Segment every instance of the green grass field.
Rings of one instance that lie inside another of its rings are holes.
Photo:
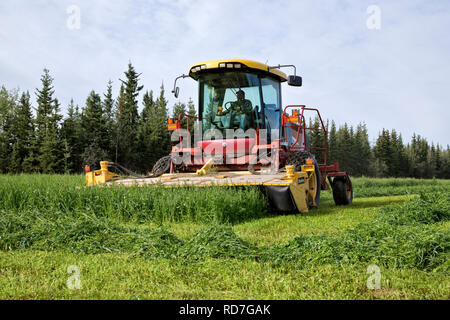
[[[198,189],[127,188],[83,187],[84,176],[33,175],[2,175],[0,179],[0,299],[450,299],[450,181],[438,180],[353,178],[355,199],[351,206],[335,206],[330,191],[322,191],[320,207],[305,214],[276,215],[266,210],[264,197],[256,190],[243,190],[216,188]],[[366,283],[371,274],[367,272],[369,265],[379,266],[381,289],[369,289]],[[69,266],[79,266],[81,289],[68,289],[67,280],[74,275],[67,272]]]

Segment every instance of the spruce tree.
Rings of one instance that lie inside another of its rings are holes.
[[[435,177],[436,175],[436,164],[437,154],[435,146],[433,142],[432,143],[430,148],[429,157],[429,163],[431,175],[431,177]]]
[[[191,116],[196,117],[197,114],[194,102],[193,102],[192,98],[189,98],[187,105],[188,114]]]
[[[186,129],[187,125],[187,117],[183,115],[187,114],[186,106],[184,103],[178,102],[177,104],[176,102],[173,108],[173,113],[172,117],[176,122],[181,116],[181,128]]]
[[[152,129],[151,135],[150,137],[151,143],[154,147],[154,150],[152,158],[152,165],[160,158],[169,154],[171,150],[171,137],[170,133],[167,128],[168,113],[167,108],[167,101],[164,96],[165,92],[163,83],[160,88],[160,93],[159,97],[155,100],[155,114],[151,117],[150,121]]]
[[[377,167],[382,172],[376,172],[376,176],[388,177],[391,173],[390,165],[392,164],[392,152],[391,137],[389,131],[383,128],[382,131],[377,140],[374,149],[374,153],[375,157],[379,164]]]
[[[17,91],[10,91],[6,90],[6,88],[2,86],[0,93],[0,173],[4,173],[8,172],[8,167],[10,166],[11,156],[13,151],[14,135],[14,111],[16,107],[17,103],[18,97]]]
[[[410,159],[412,176],[418,178],[424,178],[431,177],[431,173],[428,154],[429,152],[429,146],[427,141],[419,135],[413,134],[411,143],[408,154]]]
[[[82,112],[81,122],[84,134],[84,149],[82,157],[83,163],[84,165],[88,165],[94,167],[99,167],[99,161],[108,160],[108,149],[110,145],[108,135],[105,116],[103,112],[101,98],[95,91],[91,91],[86,101],[86,104]]]
[[[116,135],[117,131],[115,117],[115,108],[114,110],[115,102],[112,92],[112,82],[113,81],[109,80],[106,93],[103,95],[104,97],[102,104],[105,121],[108,144],[107,151],[108,155],[108,159],[115,159],[115,147]]]
[[[134,169],[137,167],[137,156],[138,142],[137,138],[138,126],[138,103],[137,99],[139,92],[143,87],[138,84],[140,74],[137,73],[131,63],[128,63],[128,72],[125,72],[126,80],[121,80],[122,84],[117,113],[118,137],[118,161],[126,167]]]
[[[147,92],[143,95],[143,109],[141,113],[139,121],[138,138],[139,144],[138,142],[139,167],[141,171],[145,172],[150,170],[154,161],[154,154],[156,145],[153,144],[151,137],[153,129],[152,126],[153,117],[155,117],[155,102],[153,99],[153,91]]]
[[[439,177],[443,179],[450,179],[450,152],[449,145],[447,145],[446,151],[442,150],[441,161],[441,169],[439,173]]]
[[[336,125],[334,121],[332,119],[330,130],[328,134],[327,151],[328,152],[327,157],[327,162],[331,164],[332,163],[337,160],[338,147],[337,143],[336,134]]]
[[[54,93],[53,84],[53,78],[51,77],[48,69],[44,69],[44,72],[41,78],[42,88],[40,89],[36,89],[37,103],[38,105],[36,119],[36,137],[34,147],[37,153],[37,159],[39,163],[39,171],[46,173],[50,173],[62,171],[61,165],[63,162],[63,151],[62,141],[60,140],[59,123],[62,117],[59,113],[59,102],[53,98]]]
[[[74,173],[81,172],[83,168],[82,154],[84,151],[84,132],[82,128],[81,115],[77,105],[75,108],[73,99],[71,99],[68,109],[68,117],[64,121],[62,125],[61,132],[62,137],[64,144],[65,173]]]
[[[345,158],[345,165],[346,171],[347,171],[352,175],[358,175],[357,170],[359,159],[357,159],[357,156],[355,132],[353,127],[352,124],[349,128],[349,139],[347,140],[348,148],[349,152]]]
[[[115,101],[115,119],[113,143],[114,145],[113,151],[114,153],[114,162],[118,162],[119,156],[119,131],[120,133],[119,126],[119,110],[124,110],[125,108],[125,101],[124,86],[125,85],[121,84],[118,97]]]
[[[28,171],[28,167],[24,171],[23,164],[24,160],[29,157],[32,147],[32,139],[34,134],[33,117],[31,110],[30,97],[29,92],[23,92],[13,115],[13,144],[10,164],[9,169],[10,172],[19,172]]]
[[[324,156],[325,138],[321,123],[319,117],[315,116],[314,120],[309,119],[309,128],[312,128],[312,130],[309,130],[309,136],[311,148],[311,152],[315,157],[318,163],[324,163]]]
[[[189,98],[187,106],[187,112],[189,116],[191,116],[189,120],[189,130],[191,138],[192,141],[194,136],[194,131],[195,127],[200,120],[198,119],[196,119],[197,114],[195,106],[193,100],[190,98]]]
[[[53,105],[54,100],[53,96],[54,92],[53,87],[53,78],[51,77],[48,69],[44,69],[44,73],[41,77],[42,89],[36,89],[37,100],[38,108],[37,106],[36,125],[36,134],[39,145],[48,133],[49,125],[49,117],[51,116]]]
[[[371,151],[366,125],[362,123],[358,124],[354,138],[353,151],[353,155],[352,160],[354,163],[354,170],[353,175],[360,176],[365,175],[365,176],[369,175],[370,170],[371,158]]]
[[[336,159],[339,163],[340,170],[347,171],[351,174],[351,164],[349,156],[352,150],[352,138],[348,124],[344,122],[344,126],[340,126],[336,134],[337,148],[336,153],[337,159]]]
[[[437,144],[436,147],[436,153],[434,161],[434,169],[435,175],[437,178],[441,178],[442,176],[442,152],[441,148],[439,144]]]
[[[40,139],[40,146],[38,159],[41,171],[44,173],[62,173],[64,170],[64,146],[60,131],[60,123],[62,119],[62,115],[60,113],[60,105],[58,100],[54,99],[51,103],[50,112],[46,119],[43,126],[45,129],[45,134]]]

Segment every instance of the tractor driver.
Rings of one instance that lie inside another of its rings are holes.
[[[229,108],[221,114],[225,115],[231,112],[231,118],[232,116],[231,123],[234,125],[239,125],[240,129],[246,130],[246,125],[250,124],[252,119],[252,105],[251,101],[245,98],[245,91],[240,90],[236,93],[237,101],[232,102]]]

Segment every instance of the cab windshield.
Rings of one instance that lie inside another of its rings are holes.
[[[202,75],[199,79],[199,113],[202,119],[203,130],[214,129],[218,129],[224,133],[226,129],[239,129],[246,130],[266,127],[279,128],[280,118],[280,112],[278,112],[281,104],[279,92],[279,82],[269,77],[259,76],[253,73],[237,71],[228,72],[212,73]],[[264,111],[261,108],[262,100],[266,106]],[[263,112],[268,109],[267,115]],[[260,92],[263,96],[261,100]]]

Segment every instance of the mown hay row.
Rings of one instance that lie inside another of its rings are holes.
[[[43,214],[39,211],[9,212],[3,211],[0,215],[0,250],[30,249],[47,250],[59,249],[85,253],[118,252],[129,253],[153,259],[163,258],[180,259],[186,261],[203,259],[207,257],[220,258],[252,259],[279,265],[292,264],[299,268],[310,267],[319,264],[359,264],[376,263],[383,266],[395,268],[417,268],[427,270],[450,271],[450,230],[439,228],[442,223],[446,223],[450,217],[450,195],[447,191],[431,195],[427,193],[412,199],[403,204],[391,206],[382,209],[372,221],[360,224],[340,236],[315,235],[311,236],[300,235],[286,244],[264,247],[257,247],[239,238],[230,226],[215,223],[206,229],[198,231],[190,240],[178,239],[175,235],[161,228],[155,229],[125,227],[104,217],[98,217],[89,213],[84,213],[77,217],[60,214],[53,216]]]

